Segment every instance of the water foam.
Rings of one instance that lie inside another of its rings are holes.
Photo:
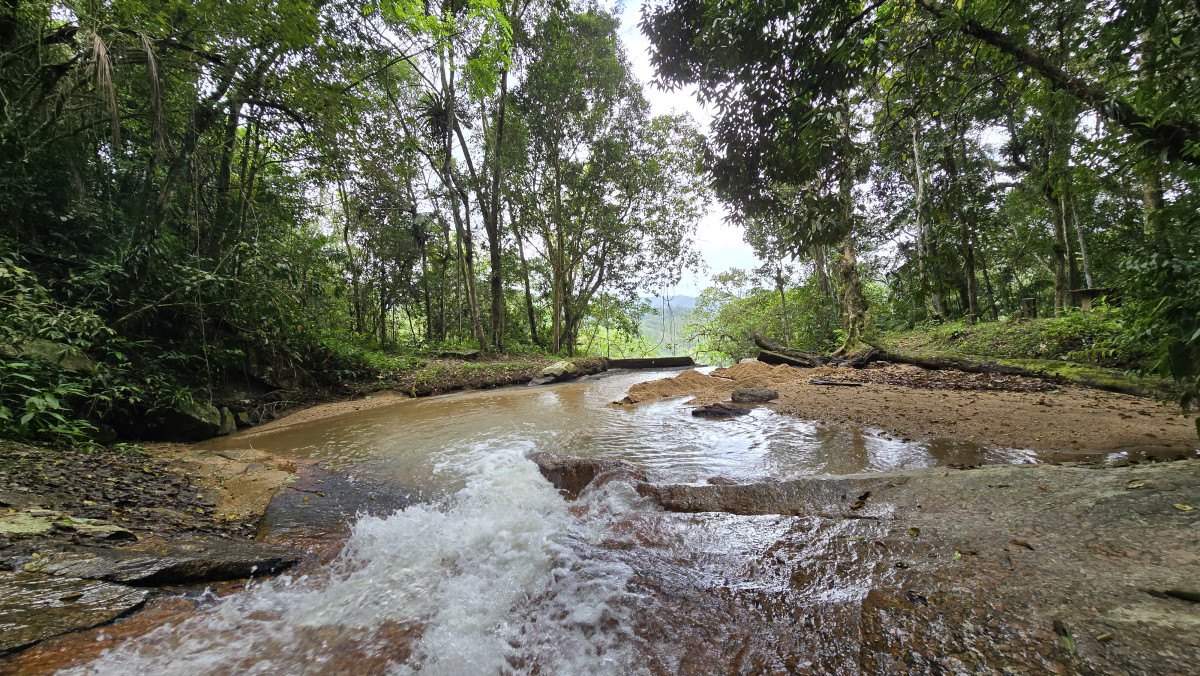
[[[322,673],[346,668],[345,660],[365,656],[384,664],[397,649],[382,627],[410,627],[418,637],[407,660],[388,665],[395,674],[629,673],[635,657],[631,617],[636,599],[625,591],[632,571],[590,546],[610,507],[590,511],[596,516],[577,518],[524,454],[530,449],[515,445],[502,450],[479,447],[444,457],[440,469],[464,473],[465,486],[442,504],[413,506],[385,518],[363,517],[357,522],[340,556],[318,575],[280,577],[223,600],[204,613],[109,650],[93,663],[66,673],[77,674]]]

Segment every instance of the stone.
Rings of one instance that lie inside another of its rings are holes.
[[[0,654],[15,651],[59,634],[86,629],[111,622],[141,607],[150,591],[99,581],[75,579],[20,572],[0,573]]]
[[[750,413],[748,409],[728,403],[721,402],[714,404],[701,406],[692,410],[692,415],[697,417],[710,418],[726,418],[746,415]]]
[[[544,368],[540,373],[540,377],[550,377],[556,380],[560,380],[575,374],[578,370],[574,363],[566,360],[562,360]]]
[[[275,494],[259,522],[256,536],[257,540],[290,542],[335,540],[344,537],[361,515],[386,516],[417,502],[419,494],[416,490],[393,484],[374,484],[343,473],[332,472],[315,466],[300,466],[290,482]]]
[[[215,436],[226,436],[233,433],[237,428],[237,421],[233,413],[227,408],[223,407],[220,411],[220,424]]]
[[[295,565],[300,557],[298,553],[286,547],[259,542],[231,540],[214,537],[184,537],[167,541],[160,538],[151,538],[130,546],[111,548],[90,547],[65,550],[46,554],[25,565],[24,571],[58,576],[115,582],[140,586],[181,585],[233,580],[278,573]]]
[[[581,358],[573,360],[561,360],[542,369],[538,376],[530,381],[529,385],[540,385],[572,379],[582,376],[592,375],[608,370],[610,361],[604,357],[594,357],[592,358]]]
[[[589,486],[603,481],[605,477],[619,475],[645,481],[645,474],[631,464],[623,461],[586,458],[563,457],[547,452],[539,452],[530,455],[529,459],[536,463],[543,476],[569,499],[575,500]]]
[[[235,416],[237,427],[242,428],[253,426],[254,422],[252,420],[249,412],[242,411],[237,413]]]
[[[776,399],[780,396],[777,391],[763,387],[751,387],[737,389],[733,391],[731,397],[732,401],[740,403],[763,403]]]
[[[212,438],[222,429],[222,412],[212,405],[193,401],[185,403],[171,409],[157,411],[151,415],[153,432],[160,438],[200,441]]]

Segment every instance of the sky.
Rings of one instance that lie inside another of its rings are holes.
[[[705,215],[698,226],[697,246],[708,268],[698,274],[686,273],[680,284],[665,295],[696,295],[709,285],[712,275],[734,268],[753,268],[761,265],[749,245],[745,243],[742,228],[725,222],[727,212],[714,196],[705,209]],[[711,116],[699,103],[691,90],[678,90],[670,92],[658,88],[652,83],[655,73],[649,59],[649,42],[638,27],[641,17],[641,2],[635,1],[616,4],[616,10],[622,21],[619,34],[624,43],[635,75],[644,85],[644,93],[654,114],[688,113],[699,123],[701,130],[707,132]],[[648,294],[658,295],[657,290],[647,289]]]

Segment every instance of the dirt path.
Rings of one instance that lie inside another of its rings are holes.
[[[1200,447],[1193,415],[1185,417],[1176,408],[1152,400],[1039,379],[966,374],[954,371],[932,372],[904,365],[878,365],[860,371],[840,368],[803,369],[747,362],[707,375],[688,370],[675,377],[634,385],[621,405],[692,395],[689,404],[704,404],[727,400],[734,389],[755,386],[774,388],[781,397],[769,406],[798,417],[829,423],[849,421],[907,438],[955,438],[981,445],[1061,452],[1066,460],[1078,456],[1119,452],[1167,457],[1193,454]],[[811,384],[810,379],[859,382],[861,386],[849,387]]]

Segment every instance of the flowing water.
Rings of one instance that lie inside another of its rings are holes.
[[[671,372],[615,373],[597,380],[544,387],[472,392],[400,403],[281,429],[248,439],[228,438],[218,445],[321,460],[322,465],[368,479],[419,490],[423,501],[386,517],[360,517],[336,560],[312,573],[281,576],[212,603],[204,612],[127,643],[74,673],[168,674],[418,673],[445,674],[703,673],[739,667],[753,633],[768,637],[780,627],[770,604],[786,600],[790,619],[813,641],[808,669],[854,673],[851,644],[820,627],[866,594],[872,573],[842,577],[801,599],[796,584],[771,573],[763,552],[790,533],[841,543],[870,537],[871,524],[846,523],[832,528],[795,517],[663,514],[626,483],[612,482],[572,503],[565,501],[526,456],[535,451],[630,461],[664,482],[701,482],[716,476],[735,481],[934,466],[939,464],[1031,461],[1031,453],[939,441],[916,443],[861,429],[824,427],[758,408],[749,416],[723,421],[695,420],[680,399],[625,408],[612,405],[635,382],[662,377]],[[801,647],[794,638],[780,640],[776,662],[787,666]],[[741,653],[711,646],[743,645]]]

